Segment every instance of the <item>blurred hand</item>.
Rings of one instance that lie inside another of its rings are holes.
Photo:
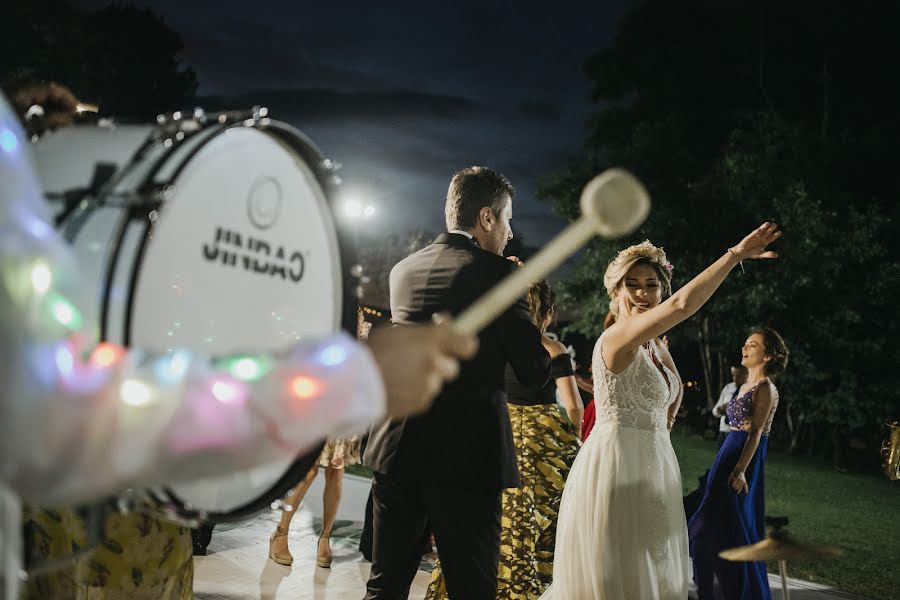
[[[388,327],[374,330],[367,341],[382,375],[387,397],[387,416],[394,418],[410,416],[425,412],[445,383],[457,378],[460,368],[459,361],[472,358],[478,349],[477,337],[459,333],[445,322],[431,325]]]
[[[580,431],[584,416],[584,411],[583,407],[573,406],[575,407],[566,407],[565,409],[568,417],[573,426],[576,431],[580,432]]]
[[[524,263],[519,257],[515,256],[508,256],[507,259],[508,260],[516,264],[517,266],[522,267],[524,266]]]
[[[743,471],[736,470],[732,472],[729,478],[729,484],[734,491],[739,494],[746,494],[750,490]]]
[[[766,222],[746,236],[742,241],[730,249],[740,260],[751,259],[775,259],[778,255],[773,251],[767,251],[766,246],[780,237],[781,233],[776,224],[772,223]]]

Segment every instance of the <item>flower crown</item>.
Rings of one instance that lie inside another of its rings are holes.
[[[663,247],[658,247],[652,244],[648,239],[644,241],[628,247],[619,252],[613,262],[631,262],[643,258],[655,263],[661,266],[670,273],[674,270],[674,265],[668,260]]]
[[[668,274],[669,281],[674,270],[674,265],[668,261],[664,248],[653,245],[648,239],[640,243],[630,246],[622,250],[610,264],[604,277],[604,284],[611,299],[616,287],[630,265],[642,258],[660,266]],[[666,287],[670,286],[670,282],[665,280]]]

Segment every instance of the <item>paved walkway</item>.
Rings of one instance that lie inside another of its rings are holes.
[[[292,523],[289,537],[294,563],[291,567],[280,566],[267,559],[269,537],[281,514],[269,511],[243,523],[216,526],[207,557],[195,557],[194,595],[201,600],[309,600],[362,600],[369,571],[369,563],[363,561],[357,547],[361,530],[361,521],[369,489],[369,480],[345,475],[342,500],[332,540],[333,563],[331,569],[315,568],[315,556],[318,533],[321,525],[323,477],[318,476]],[[826,600],[860,598],[833,589],[799,580],[788,579],[791,600]],[[412,586],[410,600],[422,600],[429,578],[430,564],[424,560]],[[781,600],[781,583],[778,577],[769,575],[774,600]]]

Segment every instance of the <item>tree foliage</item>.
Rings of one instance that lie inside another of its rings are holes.
[[[180,35],[168,27],[161,17],[149,10],[122,3],[112,3],[100,10],[89,12],[77,10],[62,0],[5,0],[0,9],[0,18],[9,26],[0,39],[0,83],[7,85],[21,79],[56,81],[70,87],[79,98],[99,104],[104,115],[149,119],[160,113],[185,108],[193,100],[197,86],[196,73],[180,62],[179,55],[183,47]]]
[[[745,263],[746,273],[734,272],[700,314],[683,326],[680,338],[692,337],[721,358],[706,367],[710,391],[720,390],[724,359],[734,357],[751,326],[772,325],[784,335],[792,352],[791,365],[778,384],[793,419],[876,440],[884,418],[897,415],[898,320],[892,306],[900,289],[898,186],[893,145],[900,136],[900,83],[891,75],[900,60],[900,4],[870,1],[847,4],[836,0],[781,3],[740,1],[652,0],[640,4],[626,17],[612,46],[596,53],[586,64],[597,108],[587,127],[586,158],[544,184],[540,192],[563,216],[577,215],[579,190],[591,176],[607,165],[625,165],[645,182],[654,200],[651,218],[631,239],[593,243],[563,293],[579,318],[574,326],[583,333],[599,335],[608,302],[602,287],[601,275],[617,249],[646,237],[665,247],[676,268],[676,284],[683,284],[763,220],[775,220],[786,234],[775,246],[782,256],[776,261]]]

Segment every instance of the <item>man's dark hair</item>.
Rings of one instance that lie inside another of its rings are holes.
[[[459,171],[453,175],[448,189],[445,207],[445,217],[448,230],[466,230],[476,225],[480,210],[484,207],[489,207],[498,216],[504,204],[504,200],[507,195],[512,199],[515,189],[505,176],[486,167],[474,166]]]

